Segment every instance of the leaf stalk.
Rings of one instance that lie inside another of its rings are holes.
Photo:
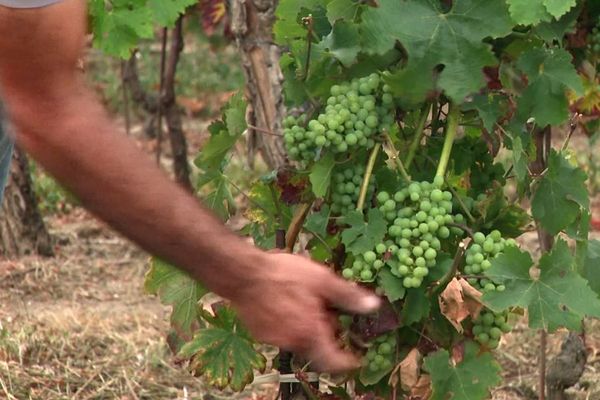
[[[370,180],[374,167],[377,157],[381,148],[381,143],[377,142],[371,151],[361,186],[357,203],[356,209],[361,212],[363,210]]]

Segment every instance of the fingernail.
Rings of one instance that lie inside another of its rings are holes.
[[[376,296],[370,295],[372,296],[365,296],[361,301],[361,306],[367,311],[375,311],[379,308],[381,304],[381,300]]]

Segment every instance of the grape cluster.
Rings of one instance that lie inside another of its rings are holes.
[[[342,272],[343,277],[347,279],[353,279],[367,282],[372,281],[375,276],[377,271],[383,267],[384,263],[382,260],[377,258],[377,254],[373,251],[368,251],[358,256],[354,260],[351,268],[345,268]]]
[[[392,362],[396,346],[396,338],[394,334],[390,333],[378,337],[373,341],[371,346],[364,357],[364,363],[370,371],[375,372],[383,370],[387,370],[392,366]]]
[[[446,227],[450,223],[459,223],[463,221],[462,214],[453,215],[452,193],[441,190],[443,179],[437,176],[433,183],[427,182],[413,182],[407,187],[391,195],[384,191],[377,193],[377,201],[379,208],[391,224],[388,228],[388,234],[395,246],[388,246],[383,243],[376,246],[376,253],[386,250],[396,257],[390,263],[392,267],[392,272],[403,279],[403,285],[407,288],[416,288],[420,286],[424,277],[428,275],[429,269],[435,267],[438,253],[441,249],[441,240],[447,239],[452,232],[459,234],[463,232],[459,229]]]
[[[498,230],[495,230],[486,236],[482,231],[474,233],[472,243],[466,251],[466,255],[464,271],[465,275],[478,275],[488,270],[491,266],[491,260],[501,254],[506,246],[515,246],[516,242],[512,239],[504,239]],[[505,287],[502,283],[486,278],[480,278],[472,277],[467,280],[472,286],[481,291],[504,291]]]
[[[331,211],[336,214],[344,215],[355,207],[357,203],[363,178],[365,171],[365,167],[361,164],[353,166],[345,166],[343,171],[333,174],[333,187]],[[367,193],[367,198],[372,198],[375,188],[375,184],[370,180]]]
[[[375,143],[374,138],[376,134],[390,129],[394,121],[393,112],[394,103],[389,86],[383,83],[379,74],[374,73],[366,77],[360,78],[338,85],[333,85],[330,90],[330,96],[327,100],[324,111],[305,125],[300,124],[292,118],[288,117],[285,122],[284,137],[288,154],[292,160],[307,161],[313,161],[324,148],[334,153],[344,153],[359,148],[372,148]]]
[[[484,309],[478,317],[473,320],[473,324],[472,333],[476,341],[490,349],[494,349],[498,347],[502,333],[506,333],[510,332],[512,328],[508,321],[508,312],[496,313]]]

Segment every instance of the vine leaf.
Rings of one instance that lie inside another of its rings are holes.
[[[159,25],[166,27],[173,27],[174,23],[185,10],[187,8],[197,3],[197,0],[148,0],[147,7],[151,9],[153,12],[155,20]]]
[[[311,183],[313,192],[317,198],[322,197],[326,195],[331,183],[331,177],[335,164],[334,155],[328,154],[313,165],[309,178]]]
[[[559,125],[569,117],[568,100],[566,93],[567,89],[571,89],[579,95],[583,93],[582,81],[571,62],[572,58],[568,52],[562,49],[555,49],[533,48],[523,53],[517,61],[517,67],[527,75],[529,83],[521,95],[518,102],[518,112],[522,120],[533,116],[538,126]],[[543,103],[539,99],[544,99]]]
[[[585,186],[586,176],[582,170],[573,166],[559,153],[552,151],[549,156],[547,172],[540,181],[532,200],[532,215],[550,234],[555,235],[573,223],[579,217],[582,208],[587,209],[589,205],[589,197]]]
[[[352,211],[346,214],[342,222],[350,226],[342,232],[342,243],[346,246],[346,250],[351,252],[356,255],[361,254],[372,249],[379,243],[381,243],[387,230],[387,224],[382,213],[377,209],[369,209],[367,216],[368,222],[365,222],[363,213],[359,211]]]
[[[347,21],[353,21],[356,16],[359,12],[360,2],[356,0],[331,0],[327,6],[327,17],[329,21],[332,25],[338,20],[343,19]]]
[[[163,304],[172,306],[171,321],[172,326],[180,336],[184,337],[191,338],[194,330],[194,326],[198,320],[198,302],[207,292],[202,285],[185,273],[177,268],[158,258],[152,258],[151,267],[145,277],[144,287],[147,293],[157,295]]]
[[[500,367],[490,353],[479,354],[479,348],[473,341],[465,344],[465,352],[462,361],[456,364],[451,361],[448,351],[440,350],[426,357],[424,361],[424,369],[431,375],[432,391],[431,400],[458,400],[481,399],[489,397],[491,388],[501,382]]]
[[[129,58],[133,49],[138,46],[141,39],[151,39],[154,35],[154,24],[166,27],[172,27],[179,16],[184,13],[186,8],[194,4],[196,0],[143,0],[106,2],[102,0],[89,0],[89,12],[91,19],[91,25],[94,35],[94,45],[106,54],[123,58]]]
[[[145,1],[141,2],[140,1],[134,2],[135,6],[130,9],[128,5],[122,5],[118,3],[113,7],[108,9],[104,0],[91,0],[89,4],[89,11],[92,21],[91,25],[94,33],[94,46],[98,48],[107,54],[123,58],[129,58],[132,50],[138,43],[140,39],[147,39],[153,37],[154,33],[153,28],[153,14],[151,10],[145,7]]]
[[[216,308],[214,317],[205,312],[204,318],[210,323],[210,327],[199,330],[194,338],[181,349],[180,355],[187,358],[191,358],[190,366],[196,374],[200,375],[212,386],[223,390],[227,386],[236,391],[241,391],[247,384],[251,383],[254,377],[254,370],[264,371],[266,364],[266,358],[253,347],[254,343],[249,334],[241,325],[234,312],[231,308],[224,306]]]
[[[507,0],[512,18],[519,24],[526,25],[534,25],[539,23],[539,22],[552,20],[552,17],[558,19],[568,12],[572,8],[576,6],[577,0]]]
[[[408,61],[406,67],[391,75],[387,81],[400,97],[415,84],[423,85],[427,83],[431,84],[434,72],[440,64],[445,66],[439,74],[438,86],[452,99],[460,103],[468,95],[476,92],[486,84],[483,72],[483,67],[498,64],[489,46],[481,41],[488,37],[497,38],[509,34],[513,24],[505,3],[500,1],[476,0],[467,0],[455,1],[451,10],[445,13],[433,2],[426,0],[417,0],[400,2],[393,0],[381,0],[379,6],[366,9],[362,15],[361,30],[365,51],[374,54],[383,54],[393,48],[399,40],[408,53]],[[421,102],[429,90],[426,86],[420,86],[418,91],[413,91],[411,102]]]
[[[582,266],[580,271],[583,277],[588,281],[591,288],[593,290],[598,294],[600,294],[600,241],[596,240],[590,240],[584,248],[585,252]]]
[[[407,326],[420,321],[429,315],[431,308],[431,304],[429,299],[423,290],[408,290],[401,313],[402,324]]]
[[[328,50],[330,54],[336,58],[346,67],[348,67],[355,63],[357,56],[361,49],[360,41],[360,37],[357,25],[351,22],[347,22],[346,20],[340,20],[335,22],[329,35],[324,38],[317,46],[321,50]]]
[[[383,268],[378,274],[378,285],[382,288],[384,293],[390,302],[394,302],[401,299],[405,296],[406,290],[403,284],[401,279],[392,274],[389,268]]]
[[[200,188],[210,184],[211,186],[211,191],[203,199],[204,205],[216,214],[221,220],[226,221],[235,209],[235,201],[230,191],[228,179],[220,170],[212,170],[200,176],[197,183],[197,187]]]
[[[455,276],[448,284],[444,290],[440,295],[439,300],[440,311],[459,333],[463,333],[462,321],[469,317],[475,318],[480,312],[483,306],[481,302],[481,298],[482,294],[474,288],[464,279],[457,279]]]
[[[318,212],[314,212],[310,214],[307,218],[305,223],[305,227],[312,232],[324,238],[327,236],[327,229],[329,221],[330,213],[330,209],[329,205],[325,204],[321,208]]]
[[[559,239],[551,252],[543,255],[539,263],[539,274],[530,273],[533,263],[531,256],[515,247],[507,247],[503,253],[492,261],[492,266],[485,274],[494,280],[503,282],[507,289],[503,292],[486,292],[483,297],[484,304],[494,311],[500,311],[512,307],[522,307],[528,309],[529,327],[534,328],[541,328],[552,332],[561,327],[576,330],[580,330],[580,321],[585,316],[600,316],[600,301],[597,296],[590,288],[587,283],[574,269],[574,260],[565,241]]]

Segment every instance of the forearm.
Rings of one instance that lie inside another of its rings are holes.
[[[166,259],[187,271],[217,293],[230,298],[245,283],[239,279],[254,277],[251,269],[260,268],[262,253],[244,242],[229,230],[209,212],[200,206],[197,200],[172,182],[129,140],[118,132],[91,94],[78,85],[74,85],[74,90],[55,99],[39,100],[39,105],[13,103],[15,109],[14,118],[18,132],[17,141],[31,155],[80,199],[83,205],[120,232],[150,252]],[[241,267],[246,269],[244,275],[234,269]]]

